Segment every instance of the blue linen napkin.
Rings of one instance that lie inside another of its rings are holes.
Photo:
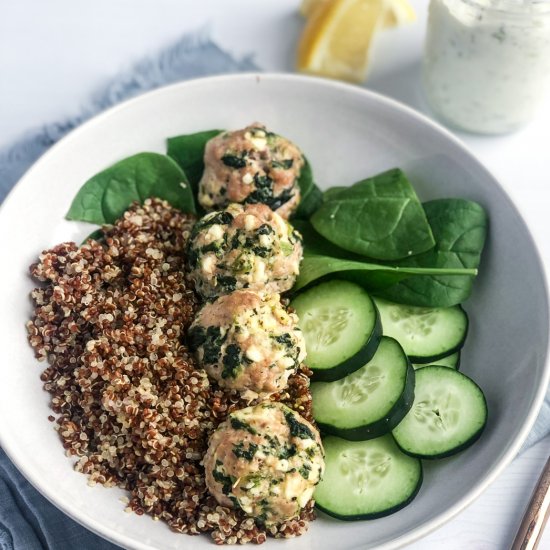
[[[45,151],[70,131],[97,113],[123,100],[163,85],[186,79],[215,74],[258,70],[251,57],[237,59],[220,48],[202,32],[186,36],[154,58],[146,59],[102,88],[78,116],[44,126],[27,134],[15,143],[0,152],[0,203],[23,174]],[[119,548],[95,535],[62,513],[37,492],[15,468],[0,448],[0,550],[72,550],[76,548],[99,550],[115,550]],[[550,432],[550,391],[537,421],[522,450],[528,448]]]
[[[35,490],[29,482],[20,474],[9,460],[2,449],[0,449],[0,549],[5,550],[74,550],[75,548],[101,550],[116,550],[120,548],[94,534],[74,521],[54,506]]]

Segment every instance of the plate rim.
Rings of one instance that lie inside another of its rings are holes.
[[[530,226],[522,210],[512,199],[500,182],[463,141],[446,128],[426,115],[399,101],[372,90],[346,83],[319,77],[280,72],[242,72],[195,78],[159,87],[121,102],[94,116],[71,131],[51,147],[32,164],[12,188],[0,206],[0,216],[22,187],[22,183],[33,177],[34,171],[68,142],[78,138],[80,134],[118,112],[132,107],[137,104],[165,91],[202,85],[203,83],[252,80],[259,84],[263,81],[286,81],[313,84],[365,97],[372,101],[381,103],[429,127],[449,140],[476,164],[480,171],[484,172],[499,189],[527,230],[527,235],[535,253],[536,262],[544,284],[544,303],[547,313],[549,309],[550,286],[544,262]],[[407,545],[423,537],[448,522],[478,498],[496,479],[513,460],[522,446],[533,426],[542,406],[550,380],[550,338],[545,353],[542,379],[529,410],[526,420],[514,440],[509,443],[488,475],[484,478],[449,509],[427,520],[408,532],[377,547],[381,550],[390,550]],[[93,518],[81,512],[72,510],[51,491],[40,486],[40,480],[17,457],[10,447],[10,438],[6,438],[0,428],[0,445],[17,469],[31,484],[36,490],[58,509],[81,525],[103,538],[117,545],[138,550],[156,550],[156,548],[103,525]]]

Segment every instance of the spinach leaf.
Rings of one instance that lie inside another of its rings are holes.
[[[290,169],[293,165],[294,161],[293,159],[284,159],[280,161],[274,160],[271,162],[271,166],[274,168]]]
[[[292,218],[301,219],[309,219],[312,214],[319,208],[322,203],[323,195],[322,193],[314,181],[311,166],[308,160],[304,157],[305,163],[302,168],[298,182],[300,189],[301,199],[297,209]]]
[[[433,247],[435,243],[432,232],[421,204],[412,186],[400,169],[394,169],[357,183],[348,189],[340,191],[329,200],[324,202],[311,218],[311,222],[316,230],[327,239],[346,250],[380,260],[396,260],[426,251]]]
[[[286,421],[289,428],[290,433],[292,437],[296,437],[302,439],[314,439],[314,435],[308,426],[298,421],[294,413],[290,412],[285,412],[284,415]]]
[[[258,449],[258,445],[252,442],[248,442],[248,448],[245,448],[245,444],[243,440],[234,445],[233,450],[233,454],[238,458],[242,458],[248,461],[252,461]]]
[[[431,250],[422,254],[393,263],[405,270],[411,267],[424,268],[478,268],[486,237],[488,222],[486,213],[482,206],[474,202],[461,199],[440,199],[425,203],[424,208],[436,241],[436,246]],[[378,294],[387,299],[406,304],[429,307],[448,307],[465,301],[471,293],[473,278],[466,276],[454,276],[433,275],[425,277],[408,278],[384,290]]]
[[[414,277],[423,278],[430,275],[465,276],[472,277],[477,275],[477,269],[453,268],[407,267],[393,266],[365,261],[349,260],[321,255],[311,254],[305,254],[300,267],[300,273],[293,288],[294,291],[300,290],[312,283],[332,277],[337,277],[355,282],[372,292],[380,291],[398,283],[404,279]]]
[[[304,255],[316,255],[327,256],[349,260],[365,261],[364,257],[354,254],[340,248],[320,235],[313,227],[310,222],[299,219],[293,219],[291,223],[294,228],[301,234],[303,242]]]
[[[329,201],[336,198],[343,191],[350,188],[343,186],[336,186],[328,189],[323,193],[323,200],[328,202]]]
[[[95,176],[90,179],[82,186],[73,200],[69,209],[66,215],[66,219],[70,220],[90,222],[101,225],[107,223],[102,208],[102,198],[108,182],[106,179],[98,178]]]
[[[255,435],[258,433],[255,428],[254,428],[245,422],[238,418],[234,416],[230,415],[230,423],[232,428],[236,430],[240,429],[248,432],[253,435]]]
[[[105,235],[102,229],[98,228],[92,232],[83,240],[81,244],[85,244],[86,242],[90,240],[94,240],[101,243],[105,241]]]
[[[221,157],[221,160],[226,166],[239,169],[246,166],[246,158],[242,157],[237,157],[239,156],[229,154],[225,154],[225,155]]]
[[[222,130],[209,130],[200,132],[168,138],[167,143],[167,152],[168,156],[174,159],[185,172],[195,194],[198,189],[198,184],[202,176],[204,169],[204,153],[206,142],[222,132]]]
[[[322,205],[322,193],[315,183],[313,185],[307,194],[302,196],[300,202],[296,211],[293,215],[293,219],[300,219],[305,220],[309,219],[314,212]]]
[[[108,223],[112,223],[121,216],[131,203],[135,201],[143,202],[147,197],[158,197],[167,201],[174,207],[186,212],[195,212],[194,198],[185,174],[174,160],[168,157],[157,153],[141,153],[123,160],[96,176],[105,178],[109,181],[102,199],[102,207],[104,215]]]
[[[82,187],[73,201],[66,219],[86,221],[99,224],[114,223],[135,200],[142,202],[149,197],[158,197],[167,201],[174,207],[186,212],[195,212],[193,195],[184,173],[173,160],[163,154],[144,152],[124,159],[90,178]]]

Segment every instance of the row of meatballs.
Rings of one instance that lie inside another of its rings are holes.
[[[212,435],[203,461],[207,488],[221,505],[238,507],[267,525],[280,523],[297,516],[310,499],[324,469],[324,454],[318,430],[297,413],[281,403],[268,401],[270,396],[286,389],[289,379],[306,357],[305,342],[297,325],[298,317],[283,306],[279,295],[292,287],[298,274],[303,252],[300,234],[285,220],[298,205],[300,198],[298,179],[305,160],[296,145],[256,123],[242,130],[222,133],[208,142],[205,151],[205,169],[199,185],[199,201],[206,210],[221,209],[210,212],[197,222],[191,234],[188,252],[188,274],[197,291],[205,301],[188,332],[189,345],[200,363],[220,387],[237,391],[249,402],[257,400],[259,404],[233,412]]]

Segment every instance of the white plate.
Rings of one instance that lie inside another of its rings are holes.
[[[533,423],[542,402],[550,373],[546,363],[549,330],[547,289],[543,269],[527,227],[507,195],[480,163],[449,133],[407,107],[359,88],[319,79],[286,75],[236,75],[196,80],[157,90],[107,111],[70,134],[37,162],[6,200],[0,212],[0,232],[3,236],[0,294],[0,419],[0,443],[24,475],[53,503],[88,528],[122,546],[138,549],[212,548],[209,537],[189,537],[173,533],[161,522],[123,512],[119,489],[88,488],[84,475],[74,472],[49,421],[48,396],[42,389],[39,375],[43,366],[36,362],[26,340],[24,325],[32,310],[28,294],[33,285],[28,276],[28,266],[43,249],[66,240],[80,241],[92,228],[62,219],[73,197],[85,179],[123,157],[144,150],[164,152],[166,137],[212,128],[238,128],[257,120],[295,141],[308,156],[321,187],[346,184],[398,165],[408,174],[422,199],[462,197],[481,202],[490,214],[490,233],[474,293],[466,307],[471,319],[470,333],[462,356],[462,370],[473,377],[486,392],[490,417],[485,433],[476,445],[454,458],[425,464],[425,482],[415,501],[397,514],[370,522],[345,523],[323,517],[312,524],[308,535],[283,543],[270,540],[265,548],[309,549],[394,548],[416,539],[449,519],[481,493],[515,455]]]

